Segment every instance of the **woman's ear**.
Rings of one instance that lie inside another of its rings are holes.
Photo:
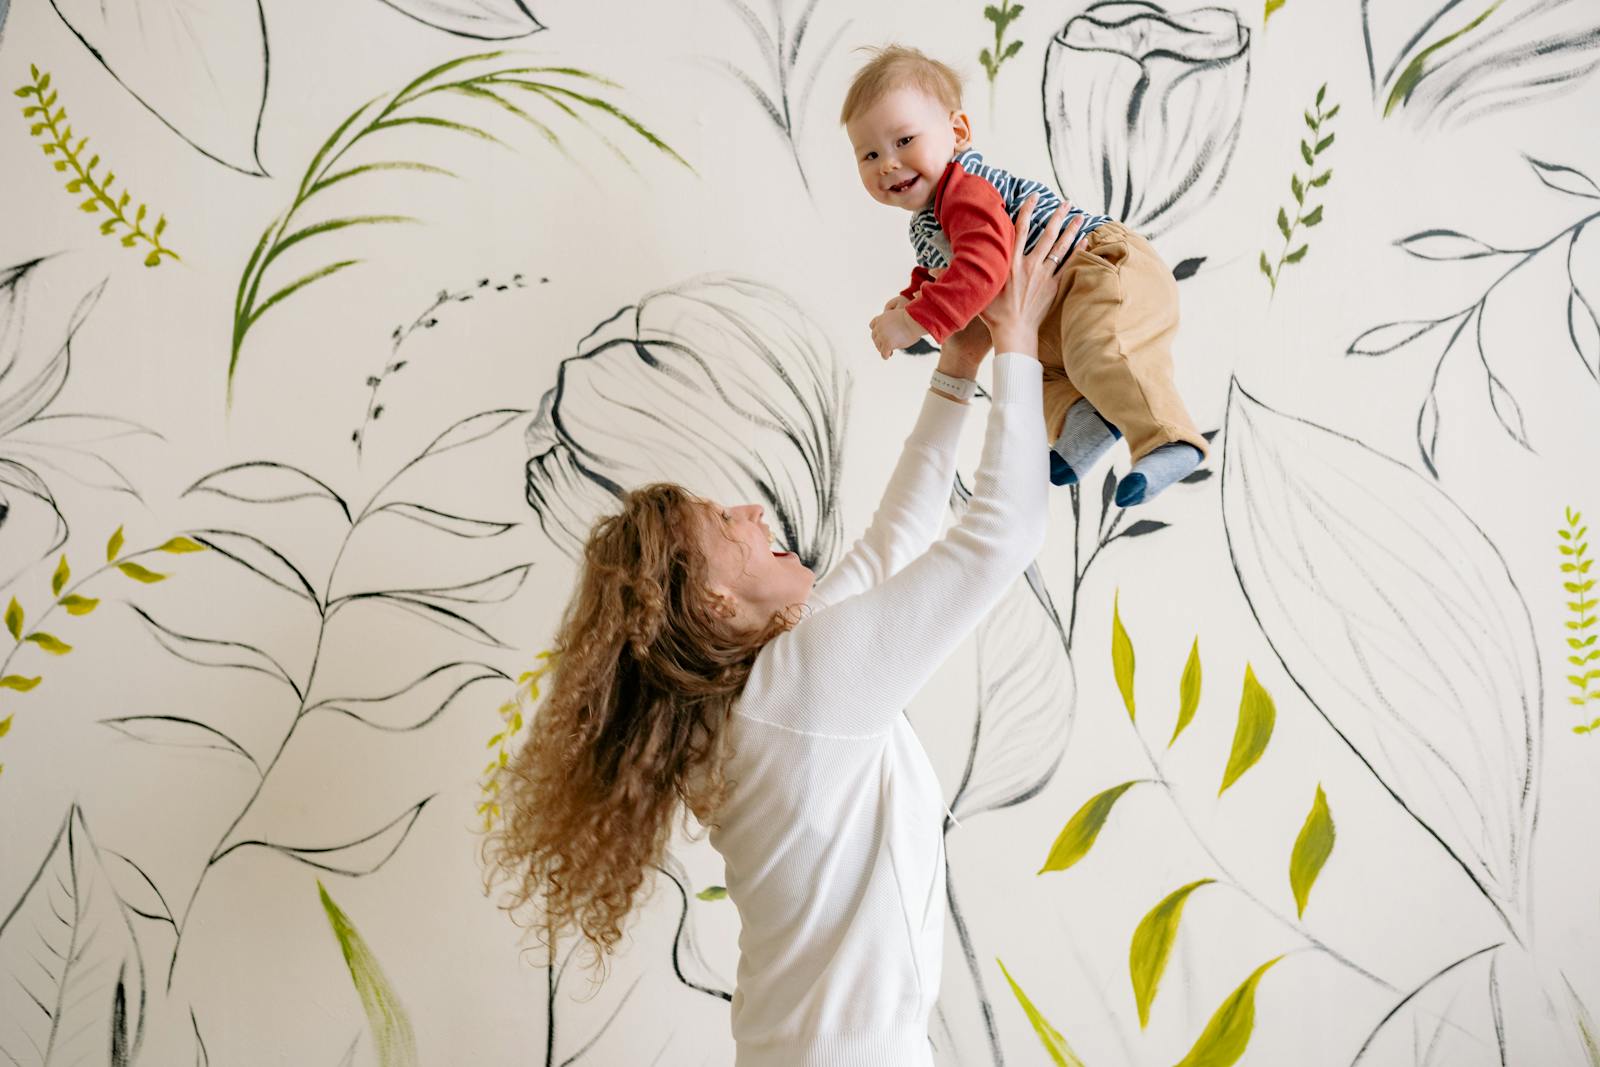
[[[957,151],[963,151],[971,146],[971,125],[969,117],[966,112],[957,110],[951,113],[952,130],[955,137],[955,146]]]

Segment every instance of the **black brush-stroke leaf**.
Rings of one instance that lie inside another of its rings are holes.
[[[304,471],[290,465],[269,461],[249,461],[228,466],[206,475],[186,489],[182,495],[194,493],[210,494],[242,502],[264,504],[284,503],[306,499],[327,499],[336,504],[348,523],[352,513],[343,498],[325,483]]]
[[[122,853],[111,849],[103,849],[102,854],[115,862],[107,862],[105,869],[123,906],[136,915],[176,927],[176,921],[171,908],[164,895],[151,877],[134,861]]]
[[[1499,249],[1468,235],[1446,229],[1430,229],[1412,234],[1394,243],[1413,257],[1434,261],[1465,260],[1508,254],[1514,250]]]
[[[335,607],[363,601],[390,605],[417,616],[434,625],[472,641],[494,647],[504,648],[509,647],[484,628],[458,612],[434,603],[397,593],[362,593],[338,600]]]
[[[703,276],[651,294],[612,315],[580,342],[578,354],[561,362],[554,387],[543,396],[538,415],[528,429],[527,499],[546,534],[564,551],[576,557],[594,521],[615,510],[622,492],[650,481],[675,481],[709,498],[763,504],[782,543],[814,571],[825,571],[841,539],[838,493],[846,406],[844,380],[825,332],[791,300],[772,287],[733,276]]]
[[[420,22],[460,37],[482,40],[505,40],[525,37],[545,29],[522,0],[382,0],[385,4]]]
[[[1586,174],[1570,166],[1544,162],[1527,155],[1524,156],[1541,182],[1552,189],[1588,199],[1600,199],[1600,187]]]
[[[1184,259],[1173,267],[1172,272],[1175,280],[1184,280],[1197,274],[1207,257],[1199,256]]]
[[[497,668],[479,662],[456,661],[434,668],[404,687],[379,696],[365,697],[336,697],[319,701],[306,709],[306,715],[318,710],[344,715],[382,731],[399,733],[419,729],[432,723],[450,707],[462,693],[481,681],[508,680],[509,676]]]
[[[198,1024],[193,1008],[191,1007],[190,1011],[191,1023],[196,1045],[196,1067],[210,1067],[209,1055]]]
[[[1567,303],[1567,334],[1572,347],[1586,373],[1593,379],[1600,382],[1600,310],[1578,278],[1578,260],[1581,247],[1588,281],[1600,281],[1600,240],[1589,235],[1589,224],[1587,220],[1575,228],[1568,246],[1565,265],[1569,289]]]
[[[434,798],[435,794],[427,797],[379,829],[356,839],[335,845],[288,845],[260,839],[241,840],[220,848],[211,862],[215,864],[236,850],[249,847],[262,847],[276,852],[316,869],[351,876],[370,875],[383,866],[403,844],[426,805]]]
[[[146,1020],[145,972],[130,914],[122,906],[79,806],[71,806],[41,864],[0,926],[0,1052],[12,1063],[32,1067],[81,1062],[104,1062],[112,1043],[119,1042],[125,1059],[136,1058],[142,1045]]]
[[[499,603],[508,600],[518,592],[526,579],[532,564],[522,564],[480,579],[452,586],[387,590],[377,595],[392,596],[402,596],[415,599],[437,599],[474,604]]]
[[[265,176],[259,155],[259,133],[268,87],[269,55],[265,18],[260,0],[197,4],[183,0],[50,0],[56,12],[90,52],[128,92],[177,135],[207,157],[248,175]]]
[[[1070,19],[1047,47],[1043,83],[1043,101],[1048,145],[1058,188],[1068,191],[1076,204],[1092,212],[1105,213],[1152,237],[1178,223],[1204,205],[1222,183],[1237,144],[1250,77],[1250,30],[1226,7],[1202,7],[1176,13],[1144,0],[1101,0]]]
[[[285,684],[300,698],[301,694],[297,684],[289,674],[272,656],[250,644],[237,641],[206,638],[183,634],[162,624],[137,605],[129,604],[130,609],[140,617],[160,645],[177,658],[196,665],[216,668],[244,670],[263,674]]]
[[[387,513],[465,539],[491,538],[507,532],[517,524],[478,519],[456,515],[418,504],[403,502],[393,502],[374,509],[373,515]]]
[[[260,765],[244,747],[224,732],[212,726],[184,716],[158,715],[137,715],[102,719],[100,723],[141,743],[159,746],[211,749],[241,756],[254,767],[259,775],[261,771]]]
[[[458,421],[433,440],[413,462],[471,444],[495,433],[519,417],[529,414],[526,409],[495,409],[478,413]]]
[[[194,539],[228,560],[259,576],[273,585],[307,601],[320,611],[321,599],[303,572],[283,553],[260,538],[238,531],[208,528],[192,531]]]
[[[1451,321],[1453,317],[1433,320],[1404,320],[1382,324],[1364,331],[1347,348],[1345,355],[1372,357],[1388,355],[1415,341],[1442,324]]]
[[[1224,525],[1236,575],[1263,633],[1294,682],[1391,795],[1460,865],[1515,933],[1521,926],[1530,837],[1538,796],[1541,726],[1541,672],[1527,607],[1500,553],[1479,528],[1435,483],[1351,438],[1276,411],[1247,394],[1236,382],[1230,398],[1222,487]]]

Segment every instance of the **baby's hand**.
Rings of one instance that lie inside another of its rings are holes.
[[[902,349],[910,345],[924,334],[924,329],[902,307],[886,311],[873,319],[870,325],[873,342],[882,358],[888,359],[896,349]]]
[[[884,312],[889,312],[906,306],[911,300],[902,294],[898,294],[885,303],[883,308]]]

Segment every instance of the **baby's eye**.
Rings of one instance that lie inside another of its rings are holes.
[[[914,139],[914,135],[908,135],[901,138],[897,141],[897,147],[903,147],[910,143]]]
[[[864,161],[870,161],[878,157],[876,151],[868,151],[863,158]]]

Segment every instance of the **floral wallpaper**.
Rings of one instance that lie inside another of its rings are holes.
[[[0,75],[12,106],[0,132],[0,1044],[9,1064],[726,1065],[734,1059],[728,1024],[739,924],[705,838],[679,835],[603,984],[591,983],[568,943],[532,952],[483,889],[476,844],[499,817],[497,773],[536,710],[583,533],[630,486],[667,477],[722,500],[761,503],[784,542],[820,573],[864,526],[920,401],[934,346],[873,359],[865,324],[904,278],[905,225],[861,193],[834,117],[862,46],[898,39],[956,63],[985,156],[1151,236],[1181,283],[1178,384],[1214,446],[1213,459],[1153,504],[1124,511],[1112,500],[1125,449],[1075,487],[1054,490],[1047,548],[907,713],[940,773],[949,807],[946,960],[929,1042],[942,1065],[1600,1065],[1600,872],[1590,815],[1600,801],[1600,621],[1589,522],[1600,506],[1600,146],[1600,11],[1584,0],[1228,5],[1119,0],[1061,5],[757,0],[567,5],[518,0],[107,0],[0,5]],[[970,428],[949,509],[963,512],[980,436]]]

